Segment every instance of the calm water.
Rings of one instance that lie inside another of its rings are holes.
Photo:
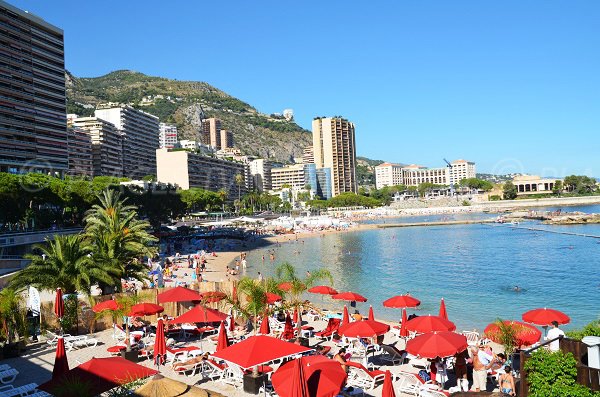
[[[273,248],[277,251],[275,264],[270,263],[265,249],[250,253],[248,275],[255,276],[258,271],[271,276],[277,263],[287,260],[296,266],[302,276],[306,270],[325,267],[334,274],[334,287],[340,291],[350,290],[360,293],[370,300],[357,306],[365,315],[369,304],[373,305],[377,317],[393,320],[400,318],[400,310],[383,308],[382,302],[392,296],[409,292],[423,302],[417,314],[438,313],[440,298],[444,297],[449,315],[459,329],[482,329],[497,318],[520,319],[523,312],[538,307],[552,307],[563,311],[571,317],[572,323],[564,328],[580,327],[600,316],[600,239],[596,239],[515,228],[510,225],[493,224],[383,229],[349,232],[305,239],[304,244],[292,241]],[[600,225],[563,226],[554,227],[524,222],[519,227],[533,226],[579,233],[600,235]],[[585,212],[600,212],[600,206],[580,207]],[[325,298],[325,302],[342,307],[342,303]],[[317,303],[323,300],[320,296],[311,294],[310,298]],[[511,290],[516,284],[524,290],[518,293]],[[267,259],[263,265],[261,257],[264,253]]]

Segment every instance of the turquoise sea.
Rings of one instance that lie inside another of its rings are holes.
[[[537,222],[525,222],[515,227],[505,224],[467,225],[379,229],[352,231],[295,241],[293,236],[279,247],[271,246],[248,253],[248,275],[255,277],[259,270],[265,275],[272,275],[277,264],[287,260],[295,265],[302,276],[307,270],[324,267],[330,270],[334,277],[334,287],[340,291],[352,291],[360,293],[369,299],[367,303],[358,303],[358,309],[366,315],[369,304],[373,305],[376,317],[392,320],[400,319],[400,310],[383,308],[382,302],[392,296],[409,292],[423,302],[416,314],[438,313],[440,298],[444,297],[450,319],[456,323],[459,330],[482,329],[497,318],[520,320],[522,312],[539,307],[551,307],[567,313],[573,321],[564,329],[582,326],[600,316],[600,239],[527,230],[529,226],[551,230],[590,234],[600,236],[600,225],[556,226],[541,225]],[[386,223],[441,219],[449,216],[429,216],[385,220]],[[565,207],[570,211],[600,212],[600,206]],[[326,297],[323,301],[340,310],[343,303]],[[449,217],[452,219],[490,217],[484,214]],[[267,253],[269,249],[275,249],[276,259],[272,264]],[[311,294],[310,299],[318,303],[324,299],[320,296]],[[514,285],[522,288],[521,292],[513,292]]]

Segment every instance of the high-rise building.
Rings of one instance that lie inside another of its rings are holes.
[[[77,126],[71,124],[67,126],[68,138],[68,155],[69,167],[68,171],[69,175],[76,176],[93,177],[93,162],[91,138],[89,132]]]
[[[475,178],[476,176],[475,163],[461,159],[451,162],[449,169],[449,180],[450,184],[457,185],[459,184],[461,180],[466,179]]]
[[[220,133],[220,149],[227,149],[234,148],[234,141],[233,132],[228,130],[221,130]]]
[[[73,119],[73,126],[81,129],[91,138],[93,176],[110,176],[123,177],[123,153],[122,136],[113,124],[104,120],[94,117],[85,117]]]
[[[221,149],[221,120],[216,118],[209,118],[202,121],[202,126],[201,141],[203,144],[211,146],[217,150]]]
[[[327,200],[331,198],[332,196],[331,177],[331,173],[329,168],[316,168],[317,185],[316,194],[322,199]]]
[[[403,173],[403,164],[384,163],[375,167],[375,176],[376,188],[380,189],[386,186],[395,186],[404,184]]]
[[[270,162],[264,159],[256,159],[249,162],[250,175],[252,176],[254,188],[260,192],[272,190],[271,177],[271,172],[272,166]]]
[[[64,174],[68,169],[64,52],[64,39],[62,30],[37,17],[0,0],[0,95],[2,99],[0,105],[0,171],[15,173],[34,171]]]
[[[304,148],[303,152],[302,161],[303,164],[314,164],[315,162],[314,157],[313,146],[309,146],[305,148]]]
[[[314,161],[317,168],[330,168],[331,172],[332,195],[335,196],[345,192],[357,192],[356,171],[355,125],[344,118],[335,118],[315,118],[312,123]]]
[[[174,125],[163,123],[159,123],[159,148],[163,148],[172,149],[176,146],[178,141],[177,137],[178,135],[177,131],[177,127]]]
[[[156,175],[156,150],[159,146],[159,122],[158,117],[134,108],[128,105],[124,105],[110,103],[97,106],[95,113],[96,117],[107,121],[114,124],[121,134],[123,139],[123,176],[133,179],[143,179],[144,176],[151,175]]]

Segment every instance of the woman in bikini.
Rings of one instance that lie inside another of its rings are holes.
[[[501,392],[507,394],[511,396],[516,396],[515,387],[515,382],[511,372],[511,366],[504,366],[505,373],[500,375],[498,380]]]

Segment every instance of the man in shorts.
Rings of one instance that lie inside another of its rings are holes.
[[[483,391],[487,391],[487,370],[492,366],[490,361],[487,365],[482,362],[479,354],[479,350],[477,347],[473,347],[471,351],[473,355],[473,383],[472,390],[476,392]],[[483,349],[484,345],[479,348]]]

